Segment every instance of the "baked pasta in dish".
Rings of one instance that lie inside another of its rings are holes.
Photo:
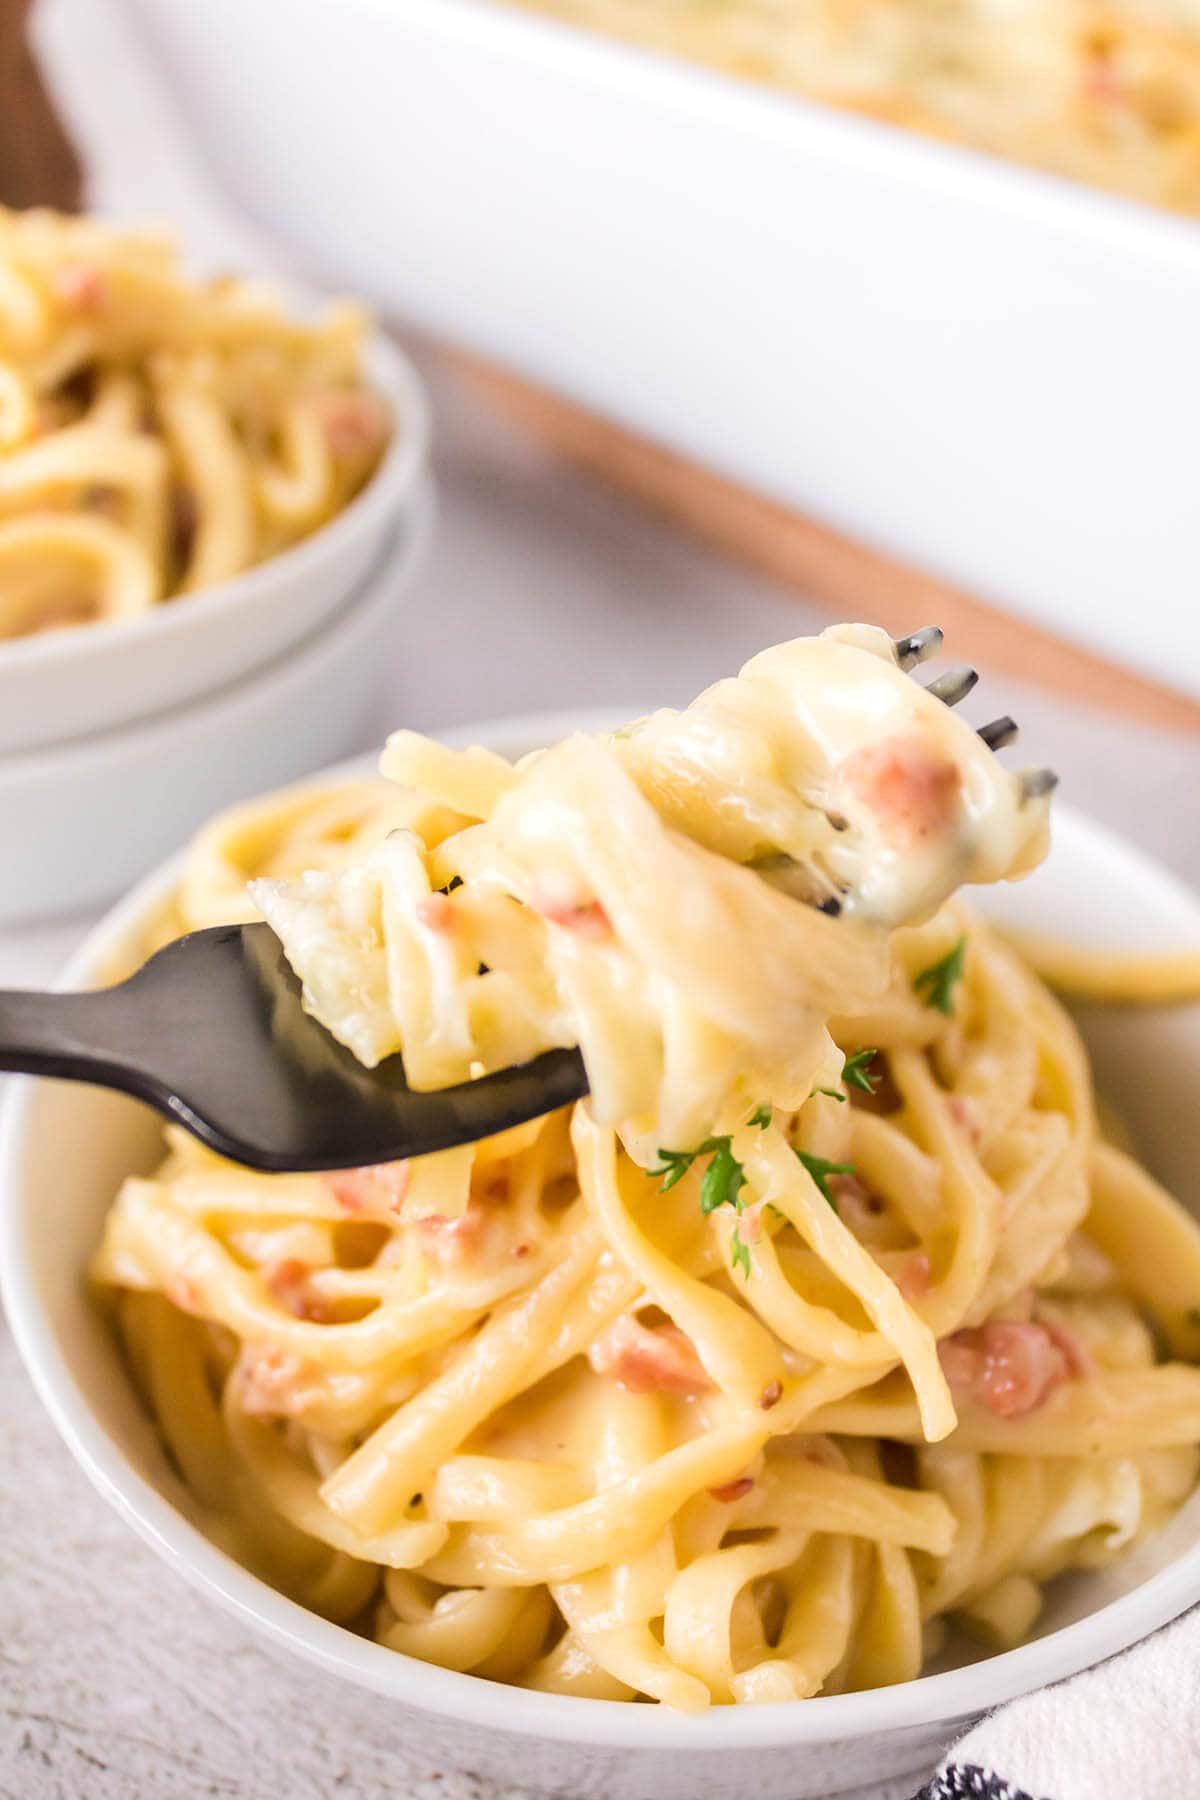
[[[516,4],[816,100],[1060,174],[1141,201],[1188,213],[1200,212],[1200,9],[1195,0],[1007,0],[1003,5],[981,0],[515,0]]]

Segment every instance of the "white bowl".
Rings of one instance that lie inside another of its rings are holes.
[[[393,435],[380,464],[364,488],[342,512],[308,538],[240,576],[127,619],[0,642],[0,754],[70,741],[146,718],[215,691],[272,661],[344,606],[382,552],[385,542],[417,505],[429,455],[429,410],[422,382],[408,359],[378,332],[369,339],[365,365],[369,382],[386,398],[394,418]]]
[[[158,1120],[135,1102],[94,1089],[26,1080],[10,1100],[0,1148],[0,1268],[8,1316],[23,1359],[62,1436],[98,1489],[179,1574],[280,1646],[387,1699],[398,1737],[410,1733],[432,1756],[505,1782],[568,1794],[575,1800],[692,1800],[700,1792],[714,1800],[818,1800],[857,1783],[929,1766],[958,1726],[986,1708],[1077,1671],[1131,1644],[1200,1599],[1200,1497],[1193,1498],[1165,1531],[1109,1571],[1072,1576],[1053,1589],[1042,1635],[1022,1648],[889,1689],[772,1706],[718,1708],[697,1719],[646,1706],[629,1706],[526,1692],[416,1662],[329,1624],[278,1595],[217,1550],[187,1521],[187,1499],[131,1387],[114,1343],[89,1303],[81,1278],[111,1198],[124,1174],[152,1166],[159,1144]],[[1169,875],[1082,817],[1060,808],[1053,860],[1019,893],[1019,906],[1121,949],[1200,945],[1200,904]],[[1199,1212],[1200,1116],[1193,1100],[1200,1069],[1200,1006],[1129,1015],[1089,1009],[1088,1028],[1156,1167]],[[178,860],[141,885],[98,927],[64,976],[64,985],[89,985],[112,956],[127,950],[179,875]],[[454,733],[513,755],[593,720],[559,715]],[[1096,916],[1087,903],[1098,890],[1110,896],[1108,911]],[[1010,895],[1002,893],[993,911],[1010,912]],[[1154,1082],[1136,1079],[1152,1065]]]
[[[293,779],[358,746],[388,660],[380,651],[428,539],[432,513],[431,489],[425,488],[407,522],[393,528],[367,574],[331,621],[320,624],[295,648],[222,690],[162,715],[89,738],[0,760],[0,842],[5,846],[0,882],[0,923],[84,909],[123,890],[216,810],[255,791]]]
[[[1194,420],[1200,410],[1200,229],[1188,220],[587,33],[486,0],[128,0],[217,178],[251,216],[301,249],[315,270],[354,286],[441,338],[465,344],[737,480],[1200,697],[1200,506],[1196,506]],[[380,168],[410,172],[379,204]]]

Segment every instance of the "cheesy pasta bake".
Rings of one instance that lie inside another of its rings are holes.
[[[265,285],[235,277],[200,282],[185,275],[172,242],[82,218],[0,210],[0,638],[142,613],[159,603],[232,578],[311,533],[341,510],[371,476],[393,429],[385,402],[363,382],[364,316],[355,305],[335,305],[313,324],[292,319]]]
[[[545,1691],[682,1708],[798,1699],[911,1679],[955,1632],[1006,1647],[1036,1628],[1046,1584],[1063,1570],[1101,1566],[1157,1527],[1194,1487],[1200,1457],[1200,1230],[1097,1111],[1081,1039],[1052,995],[953,890],[1029,871],[1047,847],[1046,783],[1008,772],[963,721],[902,671],[890,638],[862,626],[767,650],[681,712],[661,711],[603,739],[578,736],[517,763],[398,732],[383,755],[383,781],[292,790],[225,815],[197,840],[158,938],[261,911],[279,932],[316,1016],[368,1065],[400,1050],[412,1086],[434,1089],[563,1044],[582,1047],[591,1098],[493,1139],[421,1159],[324,1175],[254,1175],[172,1131],[161,1167],[123,1185],[94,1263],[138,1382],[206,1533],[289,1596],[385,1646],[456,1670]]]
[[[1171,209],[1200,213],[1200,9],[1194,0],[1012,0],[1000,6],[981,0],[516,0],[533,10],[811,98]]]

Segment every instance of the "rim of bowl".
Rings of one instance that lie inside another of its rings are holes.
[[[0,678],[49,665],[56,670],[86,660],[102,648],[112,651],[188,627],[198,605],[206,615],[218,617],[254,605],[263,593],[298,576],[348,540],[367,533],[398,511],[428,462],[432,433],[430,405],[422,378],[408,355],[376,325],[366,334],[363,372],[389,403],[393,414],[393,433],[377,468],[352,500],[324,525],[279,553],[229,579],[156,605],[131,617],[93,621],[74,630],[35,633],[27,637],[0,640]]]
[[[630,1750],[727,1750],[836,1743],[855,1736],[954,1723],[1096,1664],[1177,1617],[1200,1597],[1200,1543],[1129,1592],[1045,1637],[954,1670],[879,1689],[757,1707],[714,1707],[698,1718],[649,1707],[534,1692],[439,1668],[359,1637],[286,1598],[219,1550],[134,1468],[94,1415],[71,1375],[26,1269],[23,1216],[18,1201],[22,1162],[35,1151],[28,1116],[39,1084],[20,1077],[0,1117],[0,1292],[25,1369],[65,1443],[95,1487],[176,1572],[243,1622],[321,1669],[417,1709],[505,1734]],[[57,987],[89,980],[100,960],[127,938],[179,879],[182,851],[145,878],[102,917],[65,967]],[[635,712],[608,709],[506,717],[440,734],[447,742],[485,741],[508,752],[577,729],[600,729]],[[1200,933],[1200,901],[1176,876],[1122,838],[1065,805],[1055,808],[1059,828],[1130,868],[1139,893],[1153,885],[1190,904]],[[375,758],[368,754],[334,765],[297,785],[319,785],[373,773]]]

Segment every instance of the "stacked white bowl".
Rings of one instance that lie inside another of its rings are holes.
[[[366,486],[340,514],[306,540],[232,580],[132,618],[0,643],[0,924],[83,909],[122,890],[221,806],[307,773],[359,746],[387,661],[380,651],[427,542],[432,518],[428,408],[421,380],[402,353],[376,333],[365,359],[368,381],[390,404],[395,426],[389,448]]]

